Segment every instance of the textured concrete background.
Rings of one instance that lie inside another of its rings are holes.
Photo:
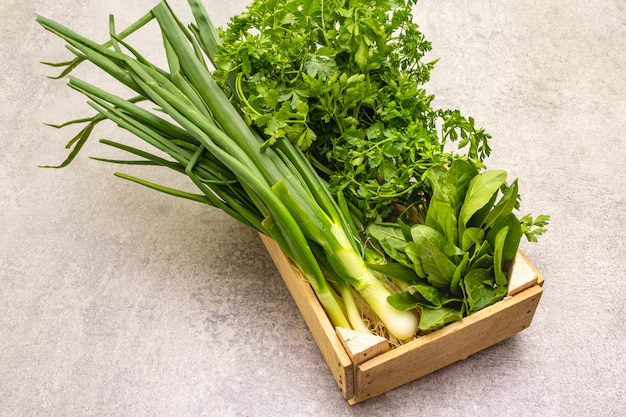
[[[62,147],[76,129],[58,131],[42,125],[92,113],[79,95],[43,76],[55,72],[38,64],[40,60],[60,61],[68,56],[61,41],[35,26],[34,12],[56,19],[80,32],[104,40],[108,13],[114,13],[121,28],[155,5],[153,0],[38,0],[34,1],[0,0],[0,396],[0,416],[416,416],[619,416],[626,410],[626,308],[625,239],[626,5],[623,0],[527,0],[421,0],[416,15],[440,60],[430,85],[440,105],[460,109],[493,134],[491,168],[505,168],[520,180],[524,212],[552,214],[550,232],[536,244],[524,244],[524,250],[545,276],[545,293],[531,327],[515,337],[445,369],[352,408],[342,398],[316,346],[257,236],[219,212],[153,192],[111,176],[117,167],[87,159],[87,155],[111,155],[111,151],[91,142],[71,167],[61,170],[43,170],[36,165],[61,162],[66,152]],[[247,1],[205,1],[219,25],[243,8]],[[175,185],[184,183],[167,172],[125,169],[131,173]],[[148,35],[134,41],[146,51],[157,50],[158,40]],[[109,82],[85,66],[77,74],[99,84]],[[104,125],[97,132],[97,137],[117,138],[125,133]],[[182,0],[170,1],[186,20],[187,10]]]

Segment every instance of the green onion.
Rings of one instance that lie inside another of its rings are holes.
[[[198,194],[177,190],[123,174],[117,175],[156,190],[216,207],[248,226],[274,239],[309,281],[333,325],[365,331],[354,296],[361,297],[377,315],[391,335],[401,340],[412,338],[417,331],[417,319],[413,313],[395,309],[386,301],[392,291],[369,268],[362,256],[362,244],[342,197],[331,195],[326,185],[300,151],[286,140],[279,140],[274,146],[264,147],[262,138],[247,125],[240,112],[212,76],[205,59],[212,60],[220,41],[214,26],[198,1],[189,0],[196,22],[187,30],[164,1],[160,3],[141,19],[126,30],[116,34],[114,20],[110,19],[111,39],[104,45],[94,42],[49,19],[37,17],[39,24],[65,40],[76,59],[66,63],[65,75],[83,61],[89,61],[134,91],[136,97],[125,99],[74,77],[69,79],[69,86],[86,96],[98,115],[83,121],[89,124],[75,141],[71,155],[61,166],[67,165],[76,155],[97,123],[106,118],[133,134],[170,159],[106,139],[102,143],[127,152],[139,160],[105,160],[111,162],[162,166],[189,177],[199,190]],[[123,39],[152,20],[156,20],[161,30],[168,63],[168,69],[157,68]],[[144,100],[158,107],[158,111],[148,111],[137,104]]]

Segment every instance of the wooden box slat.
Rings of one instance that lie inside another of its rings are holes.
[[[356,371],[355,396],[356,402],[376,396],[442,368],[506,339],[527,328],[531,322],[542,292],[541,286],[535,286],[504,300],[430,334],[418,338],[383,355],[378,356],[358,366]]]
[[[339,337],[346,334],[334,328],[326,315],[313,290],[297,268],[284,254],[277,244],[268,237],[261,235],[262,240],[271,256],[313,336],[343,396],[351,405],[381,394],[435,371],[506,339],[527,328],[531,323],[542,293],[543,277],[521,251],[517,254],[509,272],[509,292],[506,299],[432,333],[418,338],[397,348],[389,350],[358,346],[362,351],[383,353],[366,357],[348,351],[351,345]]]

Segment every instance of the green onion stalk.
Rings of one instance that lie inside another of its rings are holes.
[[[109,22],[110,40],[103,44],[92,41],[49,19],[37,16],[38,23],[67,42],[67,48],[77,57],[70,61],[52,65],[66,67],[58,78],[67,75],[83,61],[89,61],[132,90],[137,96],[126,99],[70,75],[69,86],[87,97],[97,114],[91,118],[76,120],[56,127],[82,122],[88,124],[70,143],[72,150],[60,167],[70,163],[100,121],[109,120],[138,137],[157,150],[168,155],[169,159],[119,142],[103,139],[102,143],[129,153],[140,159],[130,161],[96,158],[108,162],[162,166],[186,175],[199,190],[198,194],[170,188],[121,173],[116,175],[162,192],[216,207],[246,225],[274,239],[308,280],[334,326],[366,331],[354,298],[355,290],[380,319],[390,334],[401,340],[410,339],[417,332],[417,319],[413,313],[396,310],[386,301],[392,291],[368,268],[361,254],[364,248],[341,195],[331,195],[326,184],[317,174],[301,151],[284,139],[271,147],[263,148],[263,140],[257,132],[247,125],[240,111],[231,101],[229,92],[222,89],[212,76],[207,59],[216,67],[215,52],[220,43],[219,37],[206,11],[198,0],[188,0],[196,22],[187,27],[182,24],[166,2],[162,2],[124,31],[117,34],[113,17]],[[125,38],[153,20],[157,22],[162,33],[168,68],[158,68],[126,42]],[[146,110],[141,102],[153,103],[159,111]]]

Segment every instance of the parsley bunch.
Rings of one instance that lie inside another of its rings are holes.
[[[425,56],[432,48],[413,20],[412,9],[418,0],[347,1],[343,0],[256,0],[241,14],[233,18],[220,33],[223,44],[218,54],[216,78],[233,91],[247,122],[261,132],[267,148],[280,140],[288,140],[303,150],[321,175],[328,181],[333,192],[343,192],[347,200],[361,212],[365,223],[392,218],[409,213],[421,219],[429,195],[421,176],[429,167],[447,164],[458,158],[466,159],[479,169],[490,150],[488,143],[489,135],[475,126],[472,118],[466,118],[457,110],[433,109],[433,97],[424,88],[436,61],[425,61]],[[460,155],[443,148],[449,141],[457,141]]]

